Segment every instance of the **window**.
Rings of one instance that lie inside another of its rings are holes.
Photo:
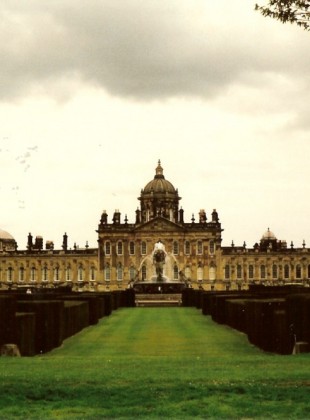
[[[132,265],[129,270],[130,281],[131,280],[135,280],[136,275],[136,271],[134,267]]]
[[[184,248],[184,252],[186,255],[190,255],[191,251],[190,241],[189,243],[189,241],[185,241]]]
[[[142,241],[141,244],[141,253],[142,255],[146,255],[147,253],[147,245],[145,241]]]
[[[83,281],[84,279],[84,269],[82,265],[79,265],[78,270],[78,281]]]
[[[146,279],[146,267],[144,264],[142,267],[142,281],[145,281]]]
[[[249,265],[248,269],[248,273],[249,279],[253,279],[254,277],[254,267],[253,265]]]
[[[134,255],[135,253],[135,244],[132,240],[129,244],[129,253],[130,255]]]
[[[105,267],[104,272],[105,281],[110,281],[111,277],[111,272],[109,264],[108,263]]]
[[[214,254],[215,250],[215,245],[213,239],[211,242],[210,240],[209,247],[210,254]]]
[[[175,264],[173,268],[173,278],[174,280],[178,280],[178,266]]]
[[[239,263],[237,266],[237,278],[240,279],[242,278],[242,267]]]
[[[185,275],[186,279],[190,279],[191,277],[191,270],[189,266],[186,266],[185,271]]]
[[[123,243],[122,241],[118,241],[117,244],[117,253],[118,255],[122,255],[123,253]]]
[[[13,269],[12,267],[8,267],[7,272],[7,280],[8,282],[12,282],[13,280]]]
[[[47,266],[44,266],[42,270],[42,281],[48,281],[48,270]]]
[[[227,263],[227,265],[225,265],[224,271],[224,275],[225,279],[230,279],[230,267]]]
[[[123,279],[123,268],[121,263],[119,263],[117,267],[117,279],[118,281],[122,281]]]
[[[272,269],[272,275],[273,279],[277,279],[278,277],[278,266],[275,264],[273,264]]]
[[[90,279],[91,281],[95,281],[96,279],[96,270],[94,266],[91,266],[90,271]]]
[[[179,245],[178,241],[174,241],[173,244],[173,253],[174,255],[178,255],[179,253]]]
[[[54,281],[59,281],[60,277],[60,271],[58,265],[56,268],[55,266],[54,273]]]
[[[71,278],[71,267],[69,266],[67,266],[66,271],[66,281],[69,281],[73,280]]]
[[[110,241],[106,241],[105,244],[105,254],[107,255],[111,255],[111,245]]]
[[[285,279],[289,279],[290,277],[290,268],[288,264],[285,264],[284,269],[284,277]]]
[[[197,279],[198,281],[202,281],[203,279],[203,267],[199,266],[197,269]]]
[[[24,277],[25,271],[24,267],[20,267],[19,272],[19,281],[22,282],[24,281],[25,275]]]
[[[265,279],[266,277],[266,267],[265,265],[261,265],[260,268],[260,275],[261,279]]]
[[[35,267],[31,267],[30,274],[30,280],[31,282],[35,282],[36,280],[36,269]]]
[[[197,254],[200,255],[203,253],[203,246],[202,241],[198,241],[197,244]]]
[[[296,279],[301,279],[302,277],[302,269],[300,264],[297,264],[296,267]]]

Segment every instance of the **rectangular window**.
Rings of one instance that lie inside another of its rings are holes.
[[[214,241],[210,241],[209,246],[209,248],[210,254],[214,254],[215,250],[215,246]]]
[[[105,254],[107,255],[111,255],[111,245],[110,241],[106,241],[105,246]]]
[[[203,245],[202,241],[198,241],[197,244],[197,253],[198,255],[202,255],[203,251]]]
[[[186,255],[190,255],[191,251],[190,241],[189,243],[189,241],[185,241],[184,250],[184,251]]]
[[[178,255],[179,253],[179,245],[178,241],[174,241],[173,244],[173,253],[174,255]]]
[[[254,267],[253,265],[249,265],[248,269],[248,273],[249,279],[253,279],[254,277]]]
[[[122,241],[118,241],[117,244],[117,253],[118,255],[122,255],[123,253],[123,245]]]
[[[147,253],[147,246],[145,241],[142,241],[141,244],[141,253],[142,255],[146,255]]]
[[[130,255],[134,255],[135,253],[135,244],[132,240],[129,244],[129,253]]]

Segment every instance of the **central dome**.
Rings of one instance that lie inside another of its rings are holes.
[[[143,191],[144,194],[153,193],[169,193],[176,194],[177,192],[172,183],[165,179],[164,175],[163,174],[163,168],[162,168],[160,160],[159,159],[158,164],[158,165],[156,169],[156,173],[153,180],[149,182],[148,182]]]
[[[180,198],[178,194],[178,190],[174,188],[171,182],[165,179],[160,159],[156,168],[156,172],[153,180],[147,183],[144,189],[142,189],[139,199],[141,203],[141,218],[137,218],[142,222],[146,222],[153,219],[159,215],[176,223],[178,219],[178,205]]]

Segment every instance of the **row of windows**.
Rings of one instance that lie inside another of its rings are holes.
[[[285,264],[283,268],[283,275],[284,279],[288,279],[295,274],[295,279],[301,279],[303,276],[302,271],[303,273],[302,267],[299,263],[292,269],[289,264]],[[271,275],[273,279],[277,279],[279,277],[279,273],[282,269],[282,266],[277,265],[273,264],[271,268]],[[267,266],[263,264],[258,267],[259,271],[259,278],[263,279],[267,278]],[[236,275],[237,279],[242,279],[246,273],[245,273],[243,268],[239,263],[236,267]],[[254,279],[255,275],[255,269],[254,265],[249,264],[247,271],[248,277],[250,279]],[[224,275],[225,279],[229,279],[232,274],[232,268],[230,265],[226,265],[224,269]],[[307,278],[310,278],[310,265],[308,265],[307,270]]]
[[[116,243],[116,251],[117,255],[123,255],[124,251],[124,244],[121,240]],[[185,241],[184,246],[184,251],[185,255],[190,255],[192,252],[192,245],[190,241]],[[180,243],[177,241],[173,241],[172,248],[172,253],[177,256],[180,252]],[[142,241],[140,245],[140,251],[141,255],[147,255],[148,251],[147,241]],[[104,245],[104,249],[105,255],[111,255],[112,250],[112,246],[110,241],[106,241]],[[196,252],[199,256],[203,254],[203,241],[197,241]],[[130,255],[135,255],[136,251],[136,246],[135,242],[131,241],[128,248]],[[209,241],[209,250],[210,254],[214,254],[215,250],[215,246],[214,241]]]
[[[41,270],[36,269],[36,267],[31,267],[29,273],[29,281],[35,281],[40,279],[43,281],[47,281],[51,279],[51,275],[54,281],[60,281],[62,277],[63,271],[58,266],[51,270],[44,266]],[[84,281],[86,278],[86,273],[84,267],[80,266],[77,271],[77,281]],[[18,273],[18,280],[22,282],[26,280],[26,271],[24,267],[20,267]],[[6,272],[7,281],[11,282],[14,281],[14,271],[12,267],[9,267]],[[73,280],[72,275],[72,270],[69,266],[65,270],[65,280],[69,281]],[[89,280],[96,280],[96,268],[92,266],[89,271]]]
[[[122,281],[124,273],[123,267],[121,263],[119,263],[116,268],[116,275],[118,281]],[[104,271],[104,275],[105,281],[111,281],[111,268],[109,264],[106,264]],[[135,280],[137,275],[137,270],[132,265],[129,269],[129,276],[130,280]],[[143,281],[147,280],[147,268],[144,264],[141,268],[141,280]],[[179,270],[176,264],[173,267],[173,280],[179,280]],[[198,266],[197,271],[197,280],[203,280],[203,268]],[[184,272],[186,278],[189,279],[191,278],[192,274],[191,268],[187,266]],[[210,270],[210,278],[215,278],[215,268],[211,267]]]

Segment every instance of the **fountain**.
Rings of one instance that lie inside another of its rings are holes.
[[[134,282],[134,288],[136,292],[149,293],[180,293],[185,286],[183,276],[181,281],[178,279],[173,281],[173,265],[177,262],[174,256],[168,254],[163,243],[159,240],[155,245],[151,254],[145,257],[141,263],[140,268],[144,265],[149,268],[147,274],[149,274],[144,280],[138,279]]]

